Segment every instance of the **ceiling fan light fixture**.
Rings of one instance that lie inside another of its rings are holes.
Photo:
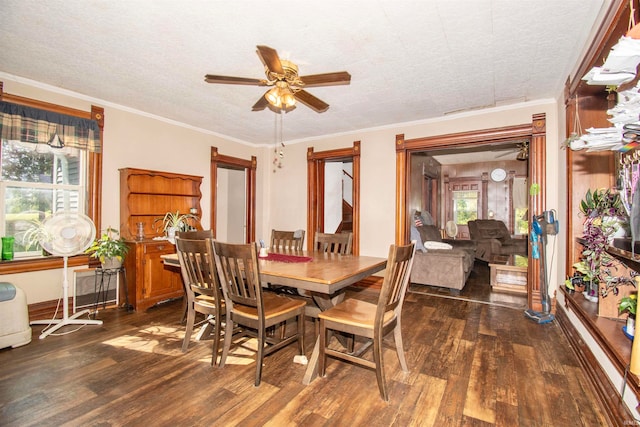
[[[270,104],[276,107],[280,107],[281,101],[280,90],[278,87],[274,87],[268,91],[265,95],[265,97]]]
[[[268,91],[265,95],[265,97],[270,104],[278,109],[287,109],[295,105],[296,100],[291,90],[288,85],[285,81],[278,81],[273,88]]]

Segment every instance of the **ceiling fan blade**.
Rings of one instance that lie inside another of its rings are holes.
[[[325,111],[329,108],[329,104],[328,104],[304,90],[300,90],[294,93],[295,99],[317,112],[321,113]]]
[[[266,93],[252,106],[252,111],[260,111],[265,109],[269,104],[265,96],[267,94]]]
[[[278,74],[283,75],[284,73],[277,51],[267,46],[259,45],[257,47],[257,52],[263,63],[271,72]]]
[[[507,156],[511,156],[521,150],[517,149],[514,149],[495,156],[495,158],[499,158]]]
[[[224,76],[207,74],[205,77],[205,81],[209,83],[235,84],[240,85],[249,85],[266,86],[267,82],[262,79],[258,79],[238,77]]]
[[[347,71],[341,71],[343,72],[338,72],[319,74],[313,75],[301,76],[300,79],[305,85],[305,87],[323,86],[340,85],[346,85],[350,84],[351,76]]]

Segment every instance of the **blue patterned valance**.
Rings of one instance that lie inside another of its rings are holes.
[[[100,128],[96,121],[53,112],[16,104],[0,101],[0,137],[3,139],[46,144],[56,148],[70,147],[97,152],[101,152],[100,135]]]

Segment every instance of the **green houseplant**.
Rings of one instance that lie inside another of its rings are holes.
[[[48,242],[52,240],[53,236],[43,227],[43,223],[37,219],[33,219],[29,221],[29,227],[24,233],[22,237],[22,242],[24,245],[26,250],[29,251],[33,247],[41,247],[40,242]],[[46,250],[42,248],[42,255],[50,255]]]
[[[129,248],[123,239],[119,235],[118,230],[109,227],[101,234],[100,238],[94,240],[90,247],[86,249],[85,253],[89,253],[92,257],[100,260],[103,269],[111,269],[120,268],[123,260]]]
[[[621,298],[618,308],[620,314],[625,312],[629,315],[627,317],[626,328],[626,333],[631,336],[635,336],[635,323],[637,308],[637,292],[630,295]]]
[[[619,306],[619,311],[621,314],[625,312],[631,317],[631,316],[635,318],[637,310],[637,294],[634,293],[628,296],[623,297],[620,301]]]
[[[161,229],[172,243],[174,242],[175,232],[186,231],[197,228],[195,226],[199,220],[197,216],[189,213],[187,214],[182,214],[178,211],[174,212],[168,212],[161,218],[157,218],[153,223],[155,228],[158,222],[162,222],[162,227]]]

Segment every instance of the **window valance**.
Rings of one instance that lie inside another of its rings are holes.
[[[26,142],[47,144],[55,148],[70,147],[97,152],[101,152],[100,129],[96,121],[72,116],[12,103],[0,101],[0,135],[1,139],[16,140]]]

